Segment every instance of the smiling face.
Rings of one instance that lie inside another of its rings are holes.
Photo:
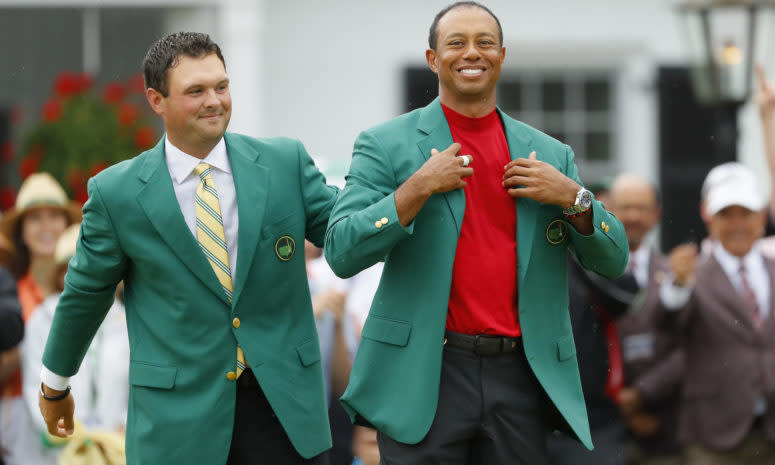
[[[147,97],[154,111],[162,117],[167,135],[171,143],[188,154],[203,159],[220,140],[226,131],[231,115],[231,101],[229,89],[229,81],[223,62],[213,53],[200,58],[196,58],[185,55],[180,56],[176,65],[168,70],[167,79],[168,93],[166,97],[154,89],[148,89]]]
[[[488,12],[478,7],[459,7],[449,11],[439,20],[436,50],[429,49],[425,52],[430,69],[439,76],[439,93],[442,103],[456,110],[462,106],[474,104],[484,104],[495,107],[495,89],[505,56],[505,50],[500,42],[498,24]]]
[[[766,223],[766,215],[764,211],[753,211],[739,205],[733,205],[724,208],[710,218],[709,225],[712,237],[720,241],[725,250],[734,256],[743,257],[748,253],[753,245],[759,238],[763,237]]]
[[[30,254],[32,260],[39,259],[49,259],[53,258],[57,242],[62,233],[68,225],[68,219],[65,213],[61,209],[52,207],[39,207],[26,212],[22,218],[21,229],[22,240],[29,250]]]

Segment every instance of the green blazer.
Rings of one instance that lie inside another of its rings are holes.
[[[338,189],[329,186],[299,141],[284,139],[258,139],[227,133],[225,139],[235,183],[239,219],[238,248],[233,305],[229,302],[203,252],[183,220],[165,160],[163,138],[154,149],[109,168],[89,181],[89,194],[75,256],[70,263],[64,291],[59,302],[43,358],[44,365],[58,375],[74,376],[91,340],[111,304],[117,283],[123,279],[131,357],[126,459],[131,465],[188,464],[225,464],[232,436],[237,384],[225,376],[235,368],[237,342],[241,346],[269,402],[297,451],[308,458],[331,448],[331,442],[319,348],[305,271],[304,238],[321,245]]]
[[[369,423],[397,441],[416,444],[426,436],[436,412],[444,335],[454,257],[466,206],[463,189],[432,196],[406,229],[398,221],[393,192],[427,160],[433,147],[442,150],[454,142],[438,99],[426,107],[404,115],[362,133],[356,141],[347,182],[332,213],[326,237],[325,257],[339,276],[350,276],[378,261],[385,260],[383,275],[362,333],[362,339],[342,402],[354,421]],[[608,277],[619,276],[628,261],[628,248],[622,224],[596,200],[593,206],[594,235],[582,236],[566,223],[559,206],[538,203],[531,199],[516,199],[517,221],[519,316],[527,358],[538,380],[575,434],[588,447],[592,447],[585,405],[580,383],[568,310],[566,254],[570,249],[586,267]],[[538,158],[579,182],[571,148],[500,112],[512,159],[537,151]]]

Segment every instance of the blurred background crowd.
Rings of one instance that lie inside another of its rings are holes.
[[[775,233],[775,205],[767,194],[775,183],[775,92],[767,77],[775,78],[775,3],[767,1],[547,0],[540,2],[494,0],[485,3],[501,18],[507,54],[497,93],[499,105],[505,112],[573,146],[581,178],[624,224],[631,247],[627,273],[613,282],[586,273],[569,257],[570,308],[578,359],[596,451],[589,453],[559,433],[548,436],[553,464],[680,464],[708,449],[735,457],[731,463],[755,463],[763,444],[775,444],[775,423],[768,427],[767,393],[775,393],[775,349],[767,340],[771,291],[767,273],[732,272],[730,294],[760,309],[741,348],[726,339],[750,315],[735,315],[729,328],[704,332],[702,277],[715,246],[741,258],[751,251],[775,258],[775,247],[765,236]],[[88,179],[105,168],[154,145],[161,135],[159,122],[148,112],[139,66],[148,45],[166,32],[189,29],[208,33],[222,45],[228,64],[234,108],[230,130],[256,136],[284,135],[301,139],[331,183],[343,185],[353,142],[359,131],[435,99],[437,82],[423,61],[429,19],[448,2],[338,0],[334,2],[247,0],[0,0],[0,29],[8,44],[0,53],[0,230],[0,464],[66,464],[92,453],[94,463],[121,463],[127,399],[128,345],[120,290],[71,387],[79,399],[76,437],[64,442],[46,434],[37,407],[41,355],[69,259],[73,254]],[[344,392],[362,328],[380,277],[380,264],[344,281],[333,274],[318,248],[305,246],[309,283],[320,339],[334,441],[333,464],[379,463],[375,432],[352,425],[336,399]]]

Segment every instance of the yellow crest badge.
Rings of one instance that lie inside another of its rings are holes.
[[[551,222],[550,222],[546,229],[546,238],[549,243],[553,245],[557,245],[563,242],[567,238],[568,232],[568,227],[565,221],[560,219],[557,219]]]
[[[275,252],[278,258],[283,261],[289,261],[293,256],[295,252],[296,246],[294,239],[290,236],[284,235],[276,240],[275,245]]]

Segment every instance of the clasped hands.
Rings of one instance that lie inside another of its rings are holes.
[[[574,204],[576,194],[581,187],[573,180],[563,174],[553,166],[537,159],[535,150],[526,158],[518,158],[509,162],[504,168],[502,185],[510,196],[516,198],[530,198],[542,203],[568,207]],[[420,169],[431,193],[442,193],[465,187],[465,178],[473,175],[476,159],[470,155],[468,164],[460,154],[462,146],[458,143],[454,143],[441,152],[434,148],[431,152],[431,156]]]

